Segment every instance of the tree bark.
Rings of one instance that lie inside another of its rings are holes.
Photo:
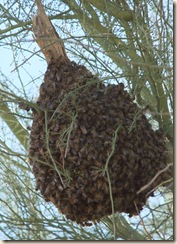
[[[33,21],[33,30],[35,37],[35,39],[42,51],[48,64],[52,61],[54,62],[61,56],[65,58],[65,59],[69,61],[65,49],[62,39],[59,36],[51,22],[45,12],[40,0],[35,0],[37,5],[38,10],[37,12],[37,16],[34,17],[32,23]]]

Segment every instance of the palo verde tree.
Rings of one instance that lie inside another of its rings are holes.
[[[44,78],[44,74],[47,68],[45,52],[45,47],[39,48],[35,40],[34,19],[39,1],[20,1],[8,0],[0,4],[1,27],[0,34],[0,41],[2,53],[0,74],[0,112],[1,118],[0,151],[1,188],[0,213],[1,217],[0,226],[0,238],[7,240],[173,240],[172,174],[165,182],[166,188],[159,183],[157,187],[152,189],[155,193],[155,197],[149,197],[143,209],[139,214],[137,203],[131,202],[137,210],[137,214],[130,218],[125,212],[116,212],[111,215],[102,217],[101,221],[90,227],[79,225],[60,213],[51,202],[46,203],[40,192],[35,190],[36,185],[29,157],[30,137],[34,111],[40,112],[41,107],[36,102],[39,95],[39,88]],[[168,166],[157,171],[156,177],[172,168],[173,142],[173,82],[172,65],[173,59],[172,54],[173,50],[172,1],[155,1],[93,0],[65,0],[57,1],[43,1],[44,9],[64,43],[68,58],[86,67],[94,76],[94,80],[98,79],[108,87],[112,85],[124,84],[125,90],[134,98],[134,102],[142,113],[146,116],[146,120],[151,124],[154,131],[159,129],[163,132],[165,140],[165,147],[168,154]],[[72,121],[69,125],[70,130],[63,131],[62,138],[66,138],[66,146],[73,128],[76,117],[76,113],[71,113]],[[88,134],[87,128],[81,127],[82,134]],[[67,145],[63,154],[65,159],[69,150]],[[160,152],[156,151],[156,156],[160,165]],[[65,175],[69,181],[72,179],[66,170]],[[114,135],[118,135],[120,127],[116,128]],[[132,121],[137,121],[136,113]],[[62,150],[63,143],[57,147]],[[53,36],[47,38],[51,46],[50,40]],[[51,149],[48,145],[48,154]],[[45,127],[46,132],[49,130]],[[59,172],[59,176],[63,179]],[[156,180],[152,177],[152,181]]]

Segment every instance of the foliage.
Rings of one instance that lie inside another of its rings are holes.
[[[153,204],[148,203],[141,216],[130,218],[124,214],[118,214],[104,218],[101,223],[91,227],[81,227],[65,219],[50,203],[46,203],[36,191],[34,179],[27,161],[27,152],[30,132],[27,128],[31,125],[31,114],[19,109],[19,103],[24,102],[29,106],[36,107],[35,100],[38,95],[38,88],[43,78],[46,67],[45,61],[32,36],[32,18],[36,12],[36,6],[34,1],[10,0],[4,1],[0,5],[0,48],[8,57],[2,56],[0,72],[0,114],[1,118],[0,149],[1,194],[0,207],[0,227],[1,233],[0,238],[8,240],[109,240],[117,239],[130,240],[173,240],[172,213],[172,200],[167,200],[167,196],[171,196],[172,192],[160,187],[156,192],[156,196]],[[166,134],[169,154],[172,160],[173,148],[173,85],[172,81],[173,45],[172,33],[173,29],[172,12],[172,2],[168,1],[128,0],[72,0],[44,1],[45,9],[56,28],[59,35],[63,38],[69,58],[84,65],[99,76],[102,80],[108,83],[116,83],[123,82],[128,92],[136,97],[136,102],[141,108],[145,108],[145,112],[154,129],[159,127],[163,129]]]

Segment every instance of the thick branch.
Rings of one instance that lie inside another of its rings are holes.
[[[60,56],[65,57],[69,62],[62,39],[60,38],[51,22],[48,17],[45,13],[44,9],[40,1],[41,0],[36,0],[36,2],[38,9],[37,15],[33,19],[33,31],[37,42],[46,59],[47,63],[51,63],[49,62],[54,61]]]

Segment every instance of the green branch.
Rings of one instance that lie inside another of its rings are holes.
[[[11,111],[6,103],[1,100],[0,103],[0,116],[8,126],[12,132],[16,137],[19,141],[22,146],[27,150],[28,148],[29,133],[28,132],[20,123],[18,120]]]

